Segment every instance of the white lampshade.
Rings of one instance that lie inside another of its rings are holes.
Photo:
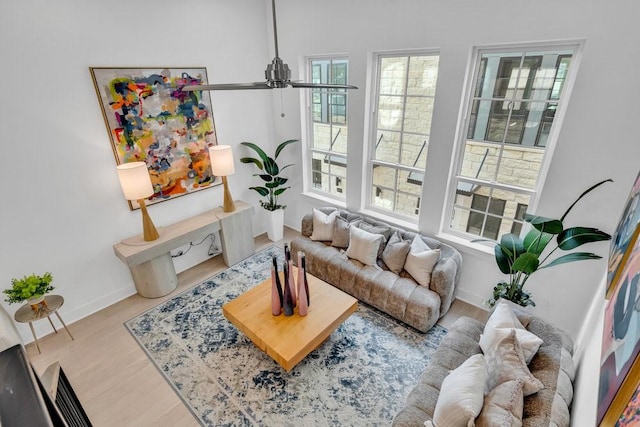
[[[215,176],[227,176],[232,174],[235,172],[232,148],[228,145],[218,145],[209,147],[209,152],[211,163],[212,171]]]
[[[124,196],[128,200],[137,200],[144,199],[150,196],[154,193],[153,188],[146,164],[145,162],[129,162],[117,166],[117,172]]]

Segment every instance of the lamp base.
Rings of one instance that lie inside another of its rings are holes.
[[[153,241],[159,239],[159,234],[149,215],[145,204],[144,199],[139,199],[138,201],[142,213],[143,231],[143,237],[145,241]]]
[[[222,176],[223,186],[224,190],[223,209],[224,212],[231,212],[235,211],[235,205],[231,195],[228,187],[227,176]]]

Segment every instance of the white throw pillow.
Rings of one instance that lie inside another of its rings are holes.
[[[384,242],[384,235],[370,233],[355,226],[350,226],[350,232],[349,245],[346,251],[346,255],[350,258],[355,259],[366,265],[375,266],[380,245]]]
[[[472,356],[446,376],[442,383],[434,412],[433,423],[434,427],[467,427],[474,426],[474,421],[482,409],[484,398],[484,392],[487,375],[483,354],[477,354]]]
[[[482,349],[483,353],[487,354],[496,344],[500,340],[504,337],[504,330],[515,329],[517,338],[523,351],[523,355],[527,364],[533,359],[543,341],[539,337],[525,329],[525,328],[512,310],[508,302],[500,298],[493,312],[486,323],[483,333],[480,338],[479,344]]]
[[[319,210],[314,208],[313,211],[313,230],[310,239],[316,241],[330,241],[333,239],[334,225],[339,212],[337,209],[328,215]]]
[[[412,242],[410,251],[406,259],[404,268],[414,279],[417,283],[423,286],[428,287],[430,283],[431,274],[440,257],[440,250],[438,249],[431,250],[428,246],[422,239],[420,235],[416,235]]]

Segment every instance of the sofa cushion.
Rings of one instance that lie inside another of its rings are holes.
[[[474,425],[474,421],[482,409],[485,383],[487,375],[483,354],[476,354],[468,359],[444,378],[434,411],[433,423],[434,427],[465,427]]]
[[[475,422],[475,427],[486,427],[507,426],[518,427],[522,426],[523,408],[524,401],[523,388],[524,381],[522,379],[506,381],[495,388],[484,398],[484,402],[482,410]]]
[[[503,329],[498,332],[500,338],[495,346],[491,347],[490,351],[485,354],[488,374],[487,381],[487,388],[489,391],[501,384],[508,381],[521,379],[523,382],[523,391],[525,396],[533,394],[545,387],[536,377],[532,375],[526,364],[521,347],[518,341],[515,329]]]
[[[510,304],[505,299],[500,299],[496,305],[493,312],[487,322],[483,334],[480,339],[480,345],[485,354],[503,338],[505,330],[515,329],[517,338],[523,352],[526,363],[529,364],[533,357],[535,355],[543,341],[539,337],[525,329],[512,310]]]
[[[331,241],[333,238],[333,234],[336,217],[337,217],[339,212],[337,210],[330,213],[331,214],[326,214],[319,210],[314,208],[313,211],[313,231],[310,237],[312,240],[319,241]]]
[[[397,274],[401,272],[404,267],[406,259],[411,247],[410,242],[403,240],[398,232],[395,232],[389,239],[382,253],[382,259],[388,269]]]
[[[404,268],[416,282],[423,286],[429,287],[431,279],[431,274],[440,257],[440,249],[430,249],[420,236],[416,235],[411,244],[410,250],[405,262]]]
[[[350,258],[356,259],[366,265],[373,266],[377,266],[376,260],[377,260],[379,248],[384,241],[384,236],[371,233],[357,227],[352,226],[350,229],[349,245],[346,251],[346,255]]]

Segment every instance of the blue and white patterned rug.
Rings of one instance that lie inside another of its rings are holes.
[[[272,253],[276,253],[282,261],[281,249],[270,247],[125,323],[129,330],[201,423],[208,426],[233,425],[245,426],[306,425],[321,426],[390,425],[447,330],[437,325],[427,334],[419,333],[386,315],[361,303],[357,311],[342,324],[323,344],[287,373],[223,317],[222,305],[269,277]]]

